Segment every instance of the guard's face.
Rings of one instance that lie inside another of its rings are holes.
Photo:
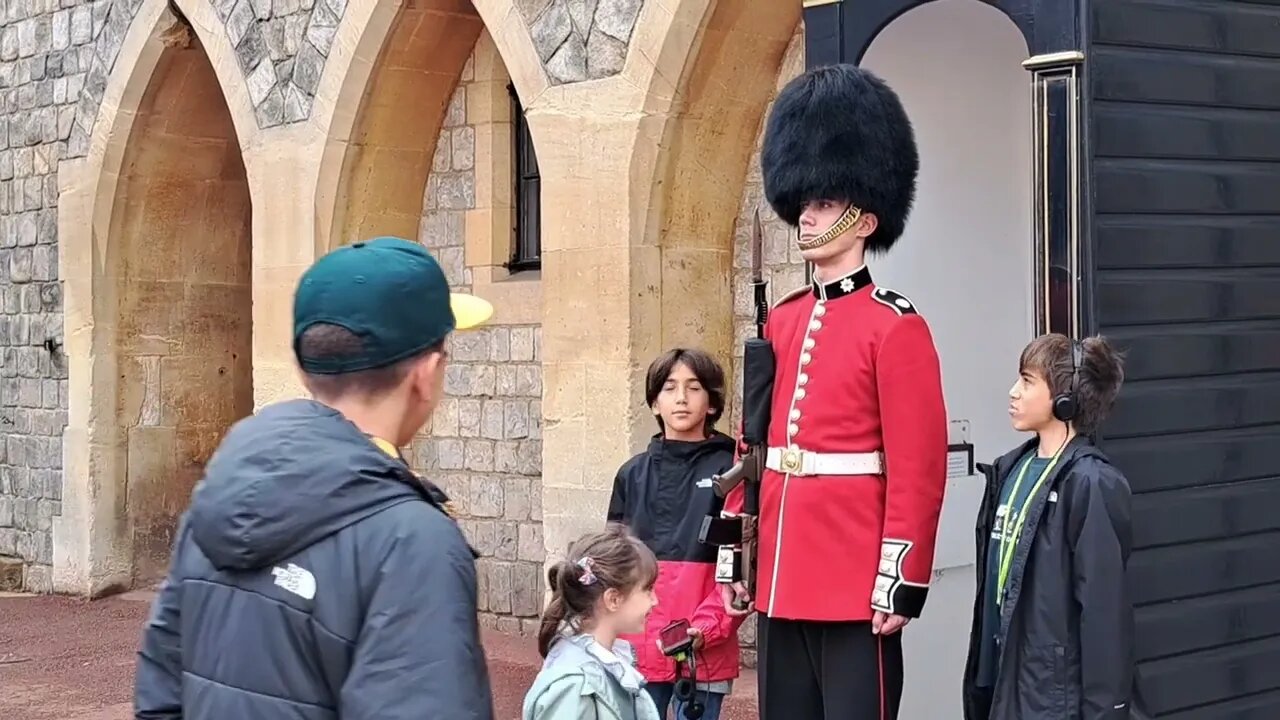
[[[1054,421],[1052,413],[1052,396],[1047,382],[1041,374],[1033,370],[1024,370],[1009,391],[1010,400],[1009,411],[1012,426],[1019,431],[1038,431]]]
[[[711,411],[709,394],[692,370],[684,362],[676,363],[654,403],[654,412],[661,417],[668,437],[675,439],[699,440],[705,437],[705,426],[708,415]]]
[[[801,213],[799,225],[801,240],[808,240],[821,234],[834,224],[844,213],[849,204],[844,202],[822,199],[824,200],[813,200],[806,203]]]
[[[841,235],[819,247],[800,251],[804,260],[820,264],[825,260],[843,256],[864,242],[865,238],[873,232],[878,222],[872,213],[863,212],[857,223]],[[841,201],[821,199],[806,202],[799,219],[799,239],[803,243],[822,235],[838,221],[849,207],[849,203]]]

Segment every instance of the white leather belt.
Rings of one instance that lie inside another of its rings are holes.
[[[799,448],[784,448],[772,447],[767,450],[766,459],[766,467],[774,471],[794,475],[882,475],[884,471],[883,453],[879,452],[853,453],[820,453],[803,450]]]

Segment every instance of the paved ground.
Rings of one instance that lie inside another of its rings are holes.
[[[149,607],[150,593],[135,593],[90,603],[63,597],[8,595],[0,594],[0,708],[0,718],[21,718],[25,720],[128,720],[133,717],[131,701],[134,660],[139,633]],[[536,673],[539,661],[532,639],[487,633],[484,638],[494,690],[497,720],[517,720],[524,693]],[[741,679],[722,716],[725,720],[755,720],[755,675],[748,674]]]

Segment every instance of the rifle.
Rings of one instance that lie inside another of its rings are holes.
[[[760,484],[764,470],[776,360],[771,345],[763,336],[768,314],[767,283],[763,274],[763,241],[758,208],[755,213],[750,246],[751,270],[756,320],[756,336],[744,342],[742,443],[747,447],[736,464],[723,474],[713,476],[712,483],[717,496],[723,499],[740,484],[744,484],[743,513],[733,517],[706,516],[700,531],[700,542],[720,546],[716,570],[716,581],[723,584],[743,582],[754,599],[756,579],[756,550]],[[733,606],[742,611],[748,606],[736,598]]]

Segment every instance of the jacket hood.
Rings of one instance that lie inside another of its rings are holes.
[[[188,521],[195,543],[219,570],[248,570],[269,566],[362,519],[401,502],[428,498],[424,489],[407,467],[376,447],[360,430],[335,410],[312,400],[294,400],[271,406],[233,426],[207,466],[205,475],[194,491]]]
[[[662,433],[658,433],[651,437],[648,451],[651,456],[662,459],[678,460],[682,462],[695,462],[704,456],[719,452],[735,452],[736,444],[733,438],[714,430],[707,439],[692,442],[686,441],[666,440]]]
[[[622,687],[632,694],[637,694],[645,683],[643,676],[635,668],[635,654],[633,648],[629,642],[620,638],[616,639],[612,650],[607,650],[588,634],[564,635],[552,645],[544,662],[544,668],[561,670],[566,669],[579,669],[586,665],[597,665],[614,677]]]

